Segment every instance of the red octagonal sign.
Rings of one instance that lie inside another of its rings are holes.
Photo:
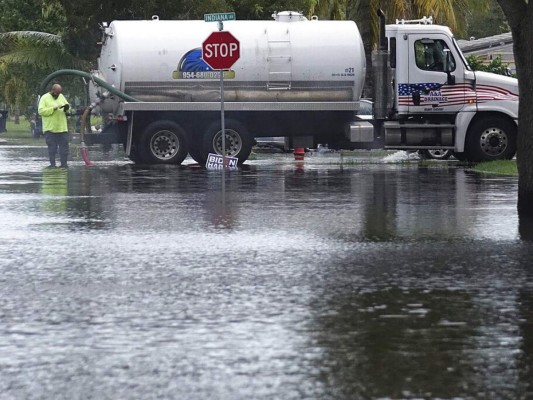
[[[224,31],[212,32],[202,44],[202,58],[211,68],[221,70],[230,68],[240,57],[240,46],[239,42],[230,32]]]

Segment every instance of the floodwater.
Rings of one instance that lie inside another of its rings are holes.
[[[208,171],[195,167],[134,166],[115,150],[106,157],[91,151],[97,166],[85,167],[76,155],[68,170],[45,170],[45,149],[1,146],[0,155],[0,399],[413,399],[533,399],[533,242],[521,239],[516,209],[517,178],[485,176],[445,163],[392,162],[395,156],[368,157],[364,154],[341,160],[339,154],[311,155],[300,163],[288,155],[259,155],[239,171]]]

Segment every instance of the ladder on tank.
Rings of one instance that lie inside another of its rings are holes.
[[[290,90],[292,81],[291,50],[290,33],[288,28],[284,27],[275,27],[278,29],[267,30],[268,53],[267,60],[268,75],[267,90]]]

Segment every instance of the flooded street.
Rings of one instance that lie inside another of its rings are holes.
[[[365,399],[376,398],[533,399],[533,243],[520,239],[516,207],[518,178],[480,175],[446,163],[395,162],[390,156],[370,157],[363,153],[341,160],[339,154],[311,155],[297,163],[290,154],[259,154],[238,171],[207,171],[189,164],[178,167],[135,166],[114,150],[108,157],[91,151],[96,167],[85,167],[77,156],[68,170],[46,170],[45,148],[0,146],[0,399]]]

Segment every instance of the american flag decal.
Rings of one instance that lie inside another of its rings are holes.
[[[418,83],[410,84],[402,83],[404,84],[399,84],[399,88],[398,92],[400,97],[403,96],[410,96],[415,93],[425,94],[429,94],[431,90],[434,91],[439,89],[444,85],[437,83]]]
[[[518,94],[512,92],[506,89],[495,86],[489,85],[477,85],[476,89],[477,95],[477,103],[484,103],[489,101],[500,100],[505,100],[518,101]]]
[[[457,106],[466,104],[485,103],[491,101],[505,100],[518,101],[518,95],[506,89],[495,86],[485,85],[477,85],[476,90],[473,89],[472,85],[464,83],[462,84],[450,85],[435,83],[402,83],[398,85],[398,102],[399,106],[414,106],[412,94],[420,93],[420,102],[419,106],[423,106],[427,107],[432,106]]]

